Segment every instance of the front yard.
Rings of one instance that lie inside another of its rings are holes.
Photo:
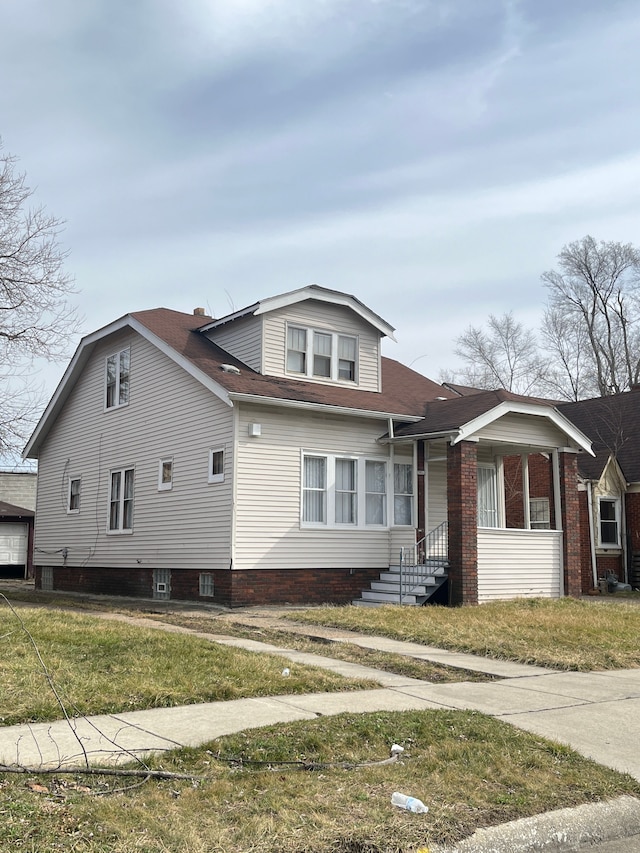
[[[164,754],[145,765],[190,774],[194,778],[149,781],[80,775],[0,774],[0,849],[45,853],[325,853],[415,853],[436,842],[452,842],[484,826],[553,809],[628,794],[640,797],[640,783],[582,758],[568,749],[474,712],[437,710],[324,717],[229,735],[198,748]],[[363,688],[323,671],[294,667],[283,684],[282,659],[230,649],[193,637],[45,609],[20,610],[21,626],[6,605],[0,605],[0,633],[3,638],[1,714],[9,721],[60,717],[48,684],[50,678],[73,713],[89,713],[274,693]],[[518,602],[455,610],[432,608],[375,611],[353,608],[317,608],[287,614],[299,622],[337,625],[489,654],[574,669],[637,666],[640,660],[630,638],[640,636],[640,609],[620,602],[562,602]],[[430,807],[427,815],[413,815],[394,808],[389,800],[396,789],[419,797]],[[195,619],[195,626],[224,632],[223,621],[205,613]],[[405,747],[399,762],[385,764],[392,743]],[[269,633],[267,641],[287,644],[286,632]]]

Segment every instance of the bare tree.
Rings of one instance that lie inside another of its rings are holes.
[[[586,346],[582,350],[586,372],[591,371],[594,390],[600,397],[626,390],[638,383],[640,375],[640,253],[633,245],[614,242],[597,242],[589,235],[580,240],[566,245],[558,256],[558,270],[545,272],[542,278],[549,290],[550,308],[563,314],[568,322],[574,324]]]
[[[540,332],[541,345],[549,355],[548,369],[542,383],[544,395],[555,399],[573,401],[598,394],[594,381],[594,375],[589,354],[589,343],[587,334],[582,325],[576,323],[571,315],[562,310],[560,306],[547,307],[544,315]]]
[[[540,354],[535,334],[516,321],[511,311],[500,316],[490,315],[485,327],[469,326],[457,340],[456,354],[465,362],[463,368],[447,376],[449,380],[479,388],[490,389],[503,388],[521,394],[534,394],[540,392],[542,381],[547,369],[547,362]]]
[[[75,292],[71,278],[64,270],[65,253],[58,242],[62,223],[40,207],[29,209],[28,204],[33,192],[25,185],[25,175],[16,171],[16,157],[3,153],[0,143],[0,388],[0,454],[13,453],[20,449],[31,429],[40,403],[37,393],[28,380],[30,366],[37,357],[55,361],[65,358],[69,344],[79,330],[79,321],[76,310],[68,301],[68,297]]]

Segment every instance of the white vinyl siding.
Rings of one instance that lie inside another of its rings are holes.
[[[227,471],[233,470],[233,411],[147,341],[132,332],[124,332],[97,346],[42,447],[38,476],[36,548],[47,552],[47,563],[61,566],[63,558],[58,549],[67,548],[67,566],[128,568],[140,564],[144,566],[208,570],[229,567],[231,556],[232,477],[212,487],[206,475],[209,449],[224,446]],[[135,371],[135,392],[128,405],[104,415],[99,389],[103,387],[105,357],[128,346]],[[107,534],[110,471],[135,467],[134,532],[124,537]],[[82,472],[81,513],[68,516],[64,500],[60,500],[60,485],[65,479],[65,471]],[[169,439],[176,477],[169,492],[158,491],[158,461],[166,457]],[[96,517],[100,522],[100,532],[96,532]]]
[[[252,317],[239,318],[207,333],[207,337],[230,354],[258,372],[262,372],[262,332],[263,326],[261,317]]]
[[[332,338],[332,355],[335,360],[336,370],[334,379],[317,375],[313,377],[313,381],[342,385],[355,381],[357,387],[365,390],[380,391],[380,333],[349,309],[313,300],[303,302],[264,314],[263,350],[264,354],[263,372],[275,376],[295,376],[298,372],[295,361],[300,368],[301,358],[292,359],[287,369],[287,354],[290,349],[288,331],[290,327],[337,336]],[[314,340],[306,340],[307,354],[305,369],[308,375],[313,376],[313,364],[307,360],[314,357]],[[356,365],[349,364],[354,349],[348,339],[357,339]],[[351,380],[346,374],[355,370],[355,379]],[[317,358],[326,357],[326,352],[316,352]],[[318,349],[323,347],[318,342]],[[320,359],[317,366],[321,368]]]
[[[358,504],[358,524],[303,523],[303,514],[317,522],[324,506],[326,492],[322,477],[322,464],[310,463],[305,480],[305,459],[354,459],[358,461],[357,478],[359,498],[363,494],[363,461],[382,462],[389,477],[388,448],[379,446],[377,439],[387,431],[386,419],[360,419],[300,412],[289,408],[285,413],[273,407],[244,404],[240,407],[236,494],[237,518],[235,540],[234,567],[276,569],[318,567],[383,568],[389,565],[391,539],[388,527],[364,524],[366,505]],[[261,437],[248,438],[248,423],[261,422]],[[393,487],[387,479],[387,499]],[[332,518],[327,506],[327,519]]]
[[[427,500],[425,516],[425,524],[427,534],[447,520],[447,474],[446,447],[438,448],[430,448],[430,454],[436,458],[425,461],[425,469]]]
[[[510,413],[481,429],[475,434],[475,438],[485,441],[497,441],[519,445],[528,445],[546,448],[557,447],[564,447],[567,443],[567,437],[550,421],[542,417],[532,417],[528,415]]]
[[[506,599],[518,597],[542,597],[553,598],[562,596],[562,535],[561,531],[497,529],[478,529],[478,601],[483,602],[495,599]]]

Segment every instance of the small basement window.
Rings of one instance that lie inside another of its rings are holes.
[[[209,573],[200,573],[199,578],[199,593],[201,597],[213,597],[214,593],[214,576]]]

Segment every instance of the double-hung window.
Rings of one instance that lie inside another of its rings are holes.
[[[108,356],[106,360],[106,385],[105,408],[110,409],[125,405],[129,402],[130,352],[129,347],[114,354]]]
[[[606,548],[619,548],[621,544],[620,541],[620,500],[616,498],[608,498],[602,497],[598,499],[599,525],[599,546]]]
[[[541,498],[529,498],[530,516],[530,529],[550,529],[550,509],[549,498],[545,497]]]
[[[495,466],[490,466],[478,465],[477,472],[477,523],[478,527],[487,528],[495,528],[499,527],[498,518],[497,479],[497,472]]]
[[[289,327],[287,331],[287,371],[294,373],[306,374],[307,370],[307,360],[306,356],[307,348],[307,330],[294,327]]]
[[[386,503],[387,499],[386,494],[387,465],[385,461],[365,460],[366,486],[365,502],[366,508],[366,525],[386,525]]]
[[[394,465],[394,525],[412,525],[413,521],[413,464],[398,463]]]
[[[69,483],[67,512],[70,514],[75,514],[79,513],[80,509],[81,483],[81,478],[70,478]]]
[[[383,461],[330,455],[304,454],[302,462],[302,498],[301,521],[303,525],[322,525],[330,527],[342,527],[348,525],[356,527],[375,526],[387,526],[387,463]]]
[[[134,468],[125,468],[124,469],[112,470],[110,476],[109,503],[109,515],[108,530],[113,533],[120,532],[132,532],[133,528]]]
[[[302,521],[309,523],[326,524],[327,518],[327,458],[318,456],[305,456],[303,467],[303,498]]]
[[[173,485],[173,458],[167,458],[160,460],[158,472],[158,490],[163,491],[171,490]]]
[[[208,483],[219,483],[224,481],[224,448],[214,448],[209,451],[209,466]]]
[[[335,462],[335,520],[337,524],[357,524],[357,481],[356,460],[337,458]]]
[[[333,332],[316,330],[307,327],[287,326],[287,337],[286,368],[288,372],[311,378],[315,377],[334,381],[355,383],[357,378],[358,337]]]

